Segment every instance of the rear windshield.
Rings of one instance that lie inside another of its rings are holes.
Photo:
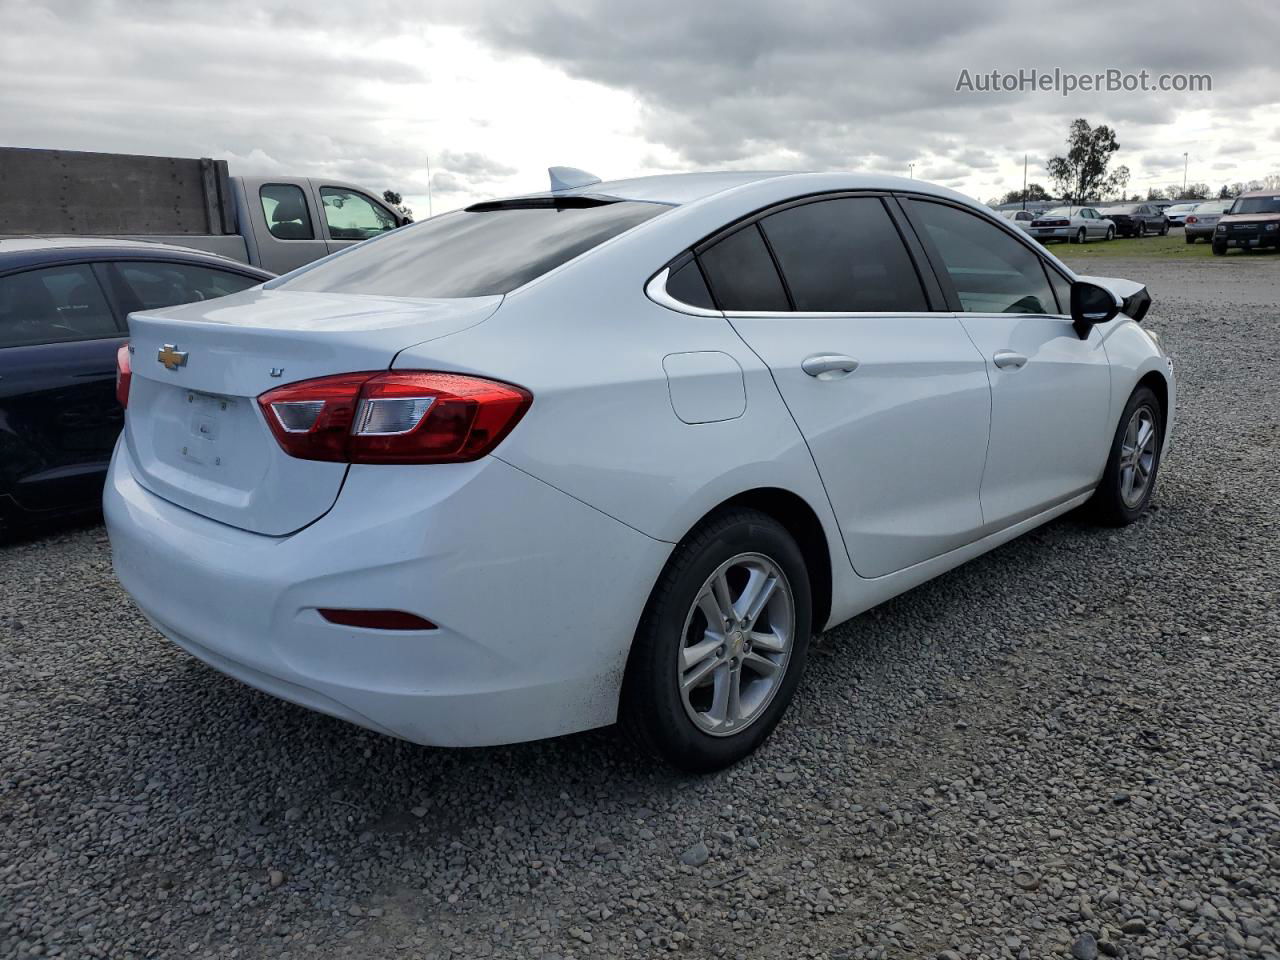
[[[1101,213],[1131,214],[1137,211],[1136,205],[1115,205],[1101,208]]]
[[[1257,196],[1253,197],[1241,197],[1236,200],[1230,211],[1231,214],[1251,214],[1280,213],[1280,196]]]
[[[505,294],[671,207],[662,204],[582,198],[537,198],[528,200],[485,203],[395,230],[266,284],[270,288],[293,291],[330,292],[416,298],[461,298]]]

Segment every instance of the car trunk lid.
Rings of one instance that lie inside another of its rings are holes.
[[[218,300],[129,316],[133,368],[124,435],[139,483],[156,495],[206,517],[253,532],[278,536],[292,533],[328,512],[341,489],[347,465],[289,457],[272,436],[255,398],[283,384],[339,373],[389,369],[398,351],[457,332],[487,319],[502,301],[498,296],[451,300],[416,300],[358,295],[257,289]]]

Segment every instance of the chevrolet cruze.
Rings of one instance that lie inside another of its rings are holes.
[[[412,742],[451,746],[521,742],[618,722],[647,750],[687,770],[717,769],[750,753],[778,723],[799,683],[811,636],[1085,503],[1103,523],[1129,524],[1147,508],[1174,417],[1173,364],[1140,322],[1151,301],[1142,285],[1126,280],[1079,277],[1010,224],[956,193],[912,180],[850,174],[688,174],[607,183],[558,167],[549,192],[478,204],[383,235],[236,296],[132,316],[118,384],[128,414],[107,482],[105,510],[118,578],[159,632],[211,666],[273,695]]]

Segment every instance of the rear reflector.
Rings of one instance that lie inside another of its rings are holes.
[[[533,401],[529,392],[517,386],[481,378],[448,373],[396,371],[345,374],[303,381],[270,391],[257,398],[267,423],[283,450],[296,458],[336,462],[409,464],[463,462],[477,459],[492,451],[515,426]]]
[[[117,400],[122,407],[127,407],[131,378],[131,361],[129,344],[125,343],[118,349],[116,357],[116,369],[115,392]]]
[[[428,620],[407,612],[394,610],[368,610],[321,608],[317,610],[326,621],[341,625],[384,630],[434,630],[438,627]]]

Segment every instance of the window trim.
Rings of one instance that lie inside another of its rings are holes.
[[[104,260],[92,258],[76,258],[20,267],[0,273],[0,281],[31,272],[77,266],[87,267],[111,316],[116,331],[94,336],[64,338],[21,344],[0,345],[0,350],[32,348],[74,343],[89,343],[107,340],[120,340],[128,337],[127,319],[108,284],[104,280],[99,266]]]
[[[645,283],[644,292],[653,301],[678,312],[696,316],[759,318],[865,318],[894,316],[909,317],[928,316],[954,312],[947,307],[944,293],[934,274],[934,268],[925,251],[913,235],[914,229],[899,207],[896,194],[888,190],[871,188],[859,190],[844,189],[807,194],[771,204],[746,214],[717,229],[689,246],[656,271]],[[763,218],[788,209],[812,203],[845,198],[879,198],[907,253],[929,309],[924,311],[801,311],[794,309],[794,298],[765,231],[758,225]],[[764,242],[792,309],[787,311],[706,310],[677,300],[666,291],[666,278],[674,271],[724,239],[754,223]],[[930,267],[927,274],[922,266],[922,262]]]
[[[326,243],[326,238],[317,235],[315,228],[316,219],[312,210],[308,192],[296,183],[282,182],[261,182],[257,188],[258,211],[266,228],[268,235],[272,241],[288,243],[317,242]],[[262,191],[268,187],[288,187],[298,190],[302,197],[303,206],[308,216],[308,225],[311,230],[311,237],[284,238],[276,236],[271,229],[272,221],[268,219],[267,211],[262,203],[263,198]]]

